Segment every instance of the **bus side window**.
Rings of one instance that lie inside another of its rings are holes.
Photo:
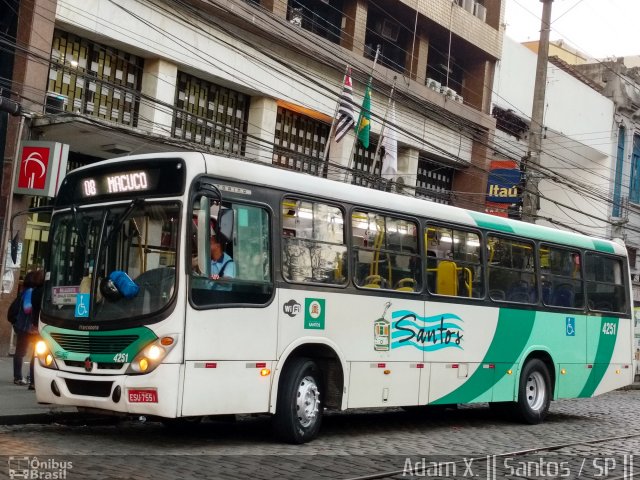
[[[620,259],[611,257],[596,253],[588,252],[585,256],[586,284],[586,290],[588,306],[591,310],[623,313],[627,311],[629,307],[627,304],[626,297],[624,277],[624,268]]]
[[[481,239],[477,233],[454,228],[429,225],[425,230],[425,239],[427,239],[427,267],[428,285],[430,292],[439,295],[473,298],[481,298],[485,295],[480,252]]]
[[[193,205],[192,235],[196,240],[197,256],[192,259],[192,273],[190,277],[190,298],[196,306],[205,307],[223,304],[264,304],[272,297],[273,286],[270,261],[271,257],[271,243],[270,216],[265,208],[237,203],[220,203],[210,202],[216,208],[202,209],[199,201]],[[219,254],[219,249],[214,251],[209,240],[209,249],[206,248],[206,239],[222,232],[216,231],[216,224],[221,218],[233,223],[232,228],[227,229],[231,238],[226,238],[226,234],[218,237],[225,242],[223,254],[214,264],[213,254]],[[220,215],[219,211],[227,211],[232,213]]]
[[[344,216],[341,208],[321,203],[287,197],[282,202],[282,273],[286,281],[305,283],[320,283],[336,285],[341,285],[345,283],[347,277],[344,262],[347,250],[344,233]]]
[[[378,288],[410,293],[420,291],[422,287],[422,280],[421,261],[418,255],[417,234],[418,228],[415,222],[409,220],[385,216],[375,212],[353,211],[352,217],[354,271],[354,281],[357,286],[365,288]]]
[[[491,299],[497,301],[505,301],[517,303],[534,304],[538,302],[537,278],[535,273],[534,244],[526,240],[499,237],[490,234],[488,238],[489,258],[489,291]]]

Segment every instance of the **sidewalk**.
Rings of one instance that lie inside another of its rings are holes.
[[[28,390],[27,386],[13,385],[13,357],[5,356],[0,358],[0,425],[22,424],[29,423],[50,423],[60,418],[78,415],[77,408],[38,404],[33,390]],[[23,375],[28,375],[29,366],[28,361],[23,364]]]

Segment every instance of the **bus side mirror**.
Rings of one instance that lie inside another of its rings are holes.
[[[231,240],[233,236],[234,222],[234,209],[225,209],[220,211],[217,224],[217,234],[227,242]]]

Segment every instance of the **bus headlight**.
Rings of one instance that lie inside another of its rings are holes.
[[[149,373],[155,369],[172,349],[177,342],[175,336],[164,336],[149,344],[142,349],[135,357],[129,366],[126,373]]]
[[[41,366],[52,369],[58,369],[57,365],[53,356],[48,346],[45,341],[40,340],[35,343],[34,352]]]

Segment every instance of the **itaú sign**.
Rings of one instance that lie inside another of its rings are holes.
[[[502,203],[516,203],[520,201],[518,187],[521,177],[521,173],[516,162],[511,160],[494,160],[491,163],[487,187],[487,202]]]
[[[14,187],[13,192],[19,194],[54,197],[66,173],[69,145],[55,142],[27,141],[22,143],[20,150]]]

